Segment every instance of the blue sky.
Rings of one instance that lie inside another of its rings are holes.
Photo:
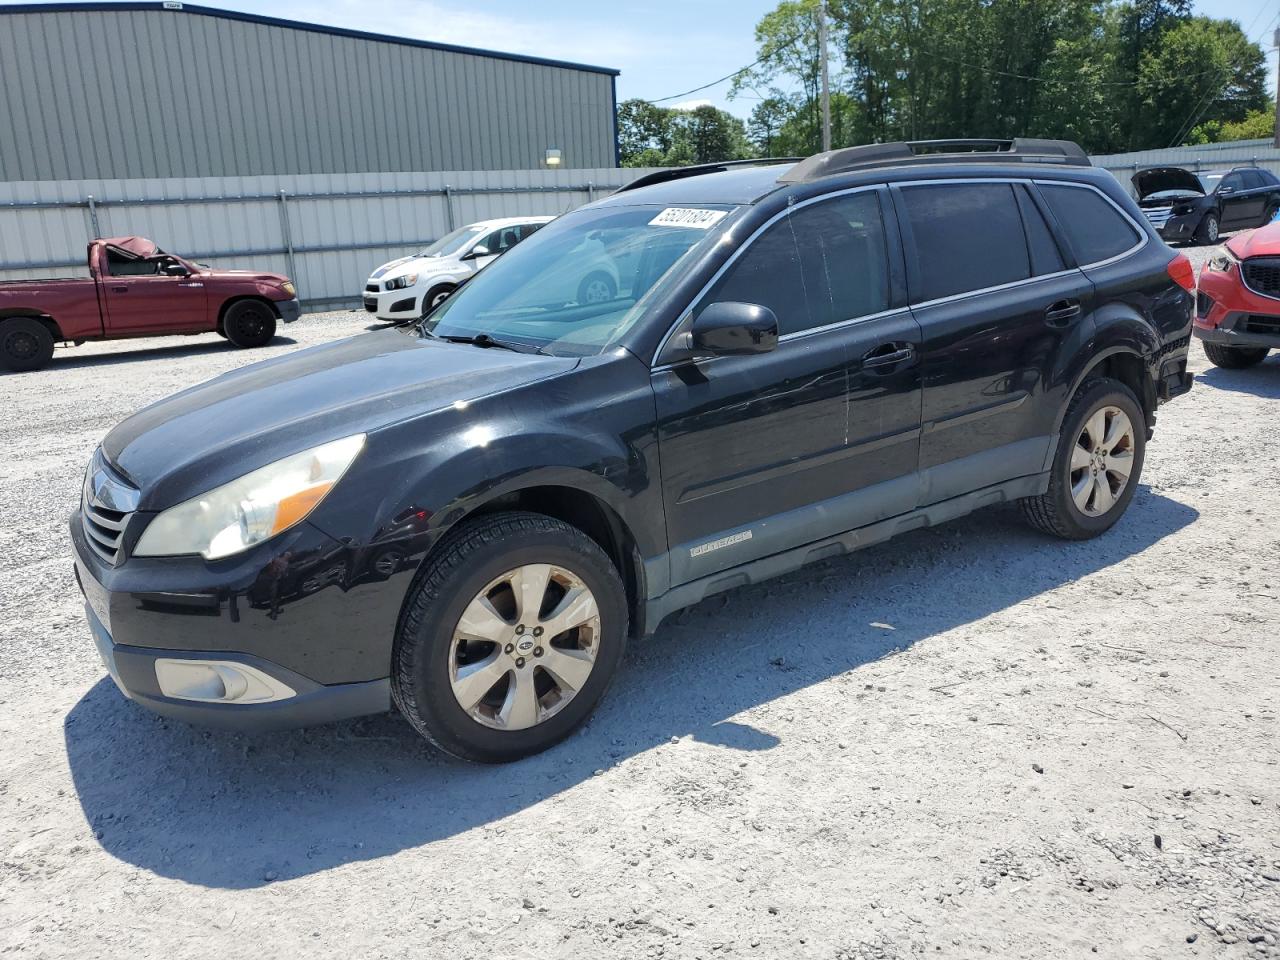
[[[715,80],[751,62],[755,57],[753,25],[777,0],[535,0],[332,0],[204,0],[207,5],[369,31],[596,64],[620,69],[619,97],[665,98]],[[1274,0],[1199,0],[1197,11],[1212,16],[1237,18],[1251,35],[1269,45],[1279,11]],[[683,102],[709,101],[744,117],[755,102],[749,99],[726,100],[728,82],[688,96]],[[1275,85],[1276,57],[1269,54],[1273,90]]]

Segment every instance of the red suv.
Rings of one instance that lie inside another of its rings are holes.
[[[1219,367],[1238,369],[1253,366],[1261,362],[1271,348],[1280,348],[1280,221],[1247,233],[1237,235],[1213,251],[1199,278],[1196,315],[1192,333],[1202,341],[1208,359]]]

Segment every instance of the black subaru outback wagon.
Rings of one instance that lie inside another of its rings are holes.
[[[1117,522],[1135,493],[1158,405],[1192,386],[1186,363],[1193,304],[1190,263],[1168,249],[1110,174],[1093,168],[1074,143],[1020,140],[879,145],[832,151],[798,163],[706,166],[658,172],[557,220],[495,262],[422,321],[301,351],[221,376],[142,410],[112,430],[93,457],[70,529],[93,634],[111,676],[130,699],[174,717],[247,729],[315,723],[398,708],[419,732],[447,751],[473,760],[506,761],[544,749],[569,734],[596,706],[618,667],[626,640],[652,632],[665,615],[716,592],[767,578],[1001,501],[1019,500],[1033,525],[1060,538],[1089,539]],[[565,302],[574,271],[597,270],[603,256],[620,277],[615,297],[603,302]]]

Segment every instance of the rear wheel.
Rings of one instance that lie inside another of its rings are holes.
[[[1218,243],[1220,232],[1220,221],[1217,213],[1212,211],[1205,215],[1195,233],[1192,242],[1203,245],[1209,245]]]
[[[12,371],[27,371],[39,369],[47,364],[52,357],[54,348],[54,339],[48,328],[41,321],[28,317],[16,317],[0,323],[0,364]]]
[[[627,604],[619,573],[602,549],[581,531],[553,518],[522,511],[486,515],[448,534],[411,592],[394,647],[392,689],[396,705],[418,732],[441,749],[461,758],[483,762],[509,762],[541,751],[564,739],[588,717],[606,690],[620,662],[627,632]]]
[[[256,300],[244,300],[232,304],[227,310],[224,317],[223,328],[226,338],[237,347],[252,348],[264,346],[275,336],[277,323],[274,311],[264,302]]]
[[[1020,501],[1025,518],[1040,531],[1066,539],[1085,540],[1103,533],[1119,520],[1134,495],[1144,461],[1146,433],[1145,417],[1131,389],[1116,380],[1098,377],[1083,384],[1070,404],[1062,425],[1047,493]]]
[[[1254,366],[1262,362],[1268,354],[1269,348],[1264,347],[1252,348],[1227,346],[1205,342],[1203,346],[1207,358],[1216,366],[1226,369],[1242,369]]]
[[[584,278],[579,287],[577,298],[578,304],[593,304],[605,302],[613,299],[616,295],[616,285],[613,279],[606,273],[602,271],[596,271]]]

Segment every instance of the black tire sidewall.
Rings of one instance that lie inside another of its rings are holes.
[[[1219,216],[1216,212],[1209,212],[1203,219],[1195,237],[1196,242],[1201,245],[1215,244],[1220,241],[1221,227],[1221,220]],[[1216,235],[1210,239],[1208,226],[1211,220],[1217,222],[1217,228]]]
[[[26,317],[18,317],[0,322],[0,366],[7,370],[15,372],[24,372],[36,370],[45,367],[52,357],[54,348],[54,338],[46,326],[38,320]],[[37,348],[35,353],[28,357],[18,357],[9,354],[6,347],[7,339],[15,333],[26,333],[35,339]]]
[[[456,288],[455,284],[440,284],[428,290],[423,299],[420,310],[420,316],[424,318],[434,310],[435,306],[434,301],[437,296],[442,293],[452,293]]]
[[[521,543],[503,539],[487,542],[468,554],[458,568],[434,586],[414,637],[402,636],[401,643],[413,643],[412,676],[400,680],[412,684],[419,716],[409,718],[432,742],[453,755],[483,762],[504,762],[540,752],[563,740],[588,717],[610,685],[624,654],[627,629],[627,603],[621,581],[607,556],[583,534],[564,528],[545,530],[519,538]],[[588,682],[561,711],[547,721],[526,730],[504,731],[488,728],[469,717],[454,697],[449,678],[453,631],[466,606],[492,580],[506,572],[527,563],[550,563],[570,570],[582,579],[595,597],[601,615],[601,637],[595,665]],[[403,666],[403,657],[396,657],[396,668]],[[425,580],[418,589],[429,588]]]
[[[253,348],[263,346],[270,342],[276,334],[277,321],[272,308],[264,303],[256,301],[243,301],[233,304],[228,308],[223,325],[224,334],[233,345],[243,348]],[[249,312],[261,312],[266,316],[267,320],[264,330],[256,334],[246,334],[240,330],[240,322]]]
[[[1058,501],[1056,506],[1063,521],[1070,527],[1075,538],[1084,539],[1105,532],[1123,516],[1136,492],[1145,460],[1147,423],[1141,407],[1131,390],[1118,381],[1108,379],[1099,381],[1086,389],[1064,419],[1052,468],[1051,493]],[[1085,422],[1094,411],[1103,406],[1116,406],[1123,410],[1130,420],[1134,431],[1134,464],[1126,487],[1111,509],[1105,514],[1095,517],[1084,514],[1076,505],[1071,495],[1070,472],[1069,466],[1072,450]]]

